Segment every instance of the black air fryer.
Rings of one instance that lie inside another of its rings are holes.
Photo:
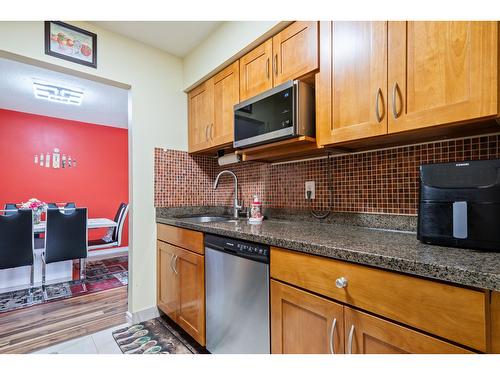
[[[451,163],[424,165],[420,166],[420,198],[417,235],[419,240],[426,243],[439,245],[500,251],[500,160],[487,160],[483,161],[470,161]]]

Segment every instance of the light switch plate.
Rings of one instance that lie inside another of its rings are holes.
[[[315,181],[306,181],[305,184],[305,198],[308,199],[307,194],[308,191],[311,191],[311,199],[315,199]]]

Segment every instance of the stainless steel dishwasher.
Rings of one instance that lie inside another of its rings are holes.
[[[206,349],[214,354],[251,354],[270,353],[269,280],[269,246],[262,245],[208,234],[205,237],[205,273],[206,295]]]

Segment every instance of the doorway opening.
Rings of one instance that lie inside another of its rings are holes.
[[[65,319],[73,319],[78,306],[89,305],[89,311],[83,311],[76,322],[71,323],[76,334],[79,329],[89,332],[124,323],[127,309],[129,233],[129,89],[95,81],[47,67],[0,57],[0,157],[1,163],[0,222],[0,241],[12,247],[0,250],[0,323],[19,321],[20,326],[13,327],[13,332],[25,331],[25,340],[9,341],[9,332],[3,332],[1,352],[28,352],[69,338]],[[32,238],[32,259],[16,259],[25,243],[25,233]],[[95,311],[106,311],[106,292],[113,300],[114,306],[107,317],[95,320]],[[21,230],[22,220],[14,220],[29,211],[32,218],[31,232]],[[50,335],[50,339],[37,335],[37,328]],[[54,313],[62,318],[54,323]],[[77,223],[78,214],[84,218]],[[84,246],[86,252],[76,251]],[[59,340],[56,334],[64,331]]]

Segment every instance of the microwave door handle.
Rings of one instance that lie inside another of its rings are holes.
[[[299,128],[300,130],[299,123],[300,115],[299,110],[300,112],[299,99],[300,92],[299,89],[299,85],[297,81],[294,81],[292,92],[294,96],[292,103],[292,108],[293,112],[292,115],[293,127],[294,135],[299,135]]]

